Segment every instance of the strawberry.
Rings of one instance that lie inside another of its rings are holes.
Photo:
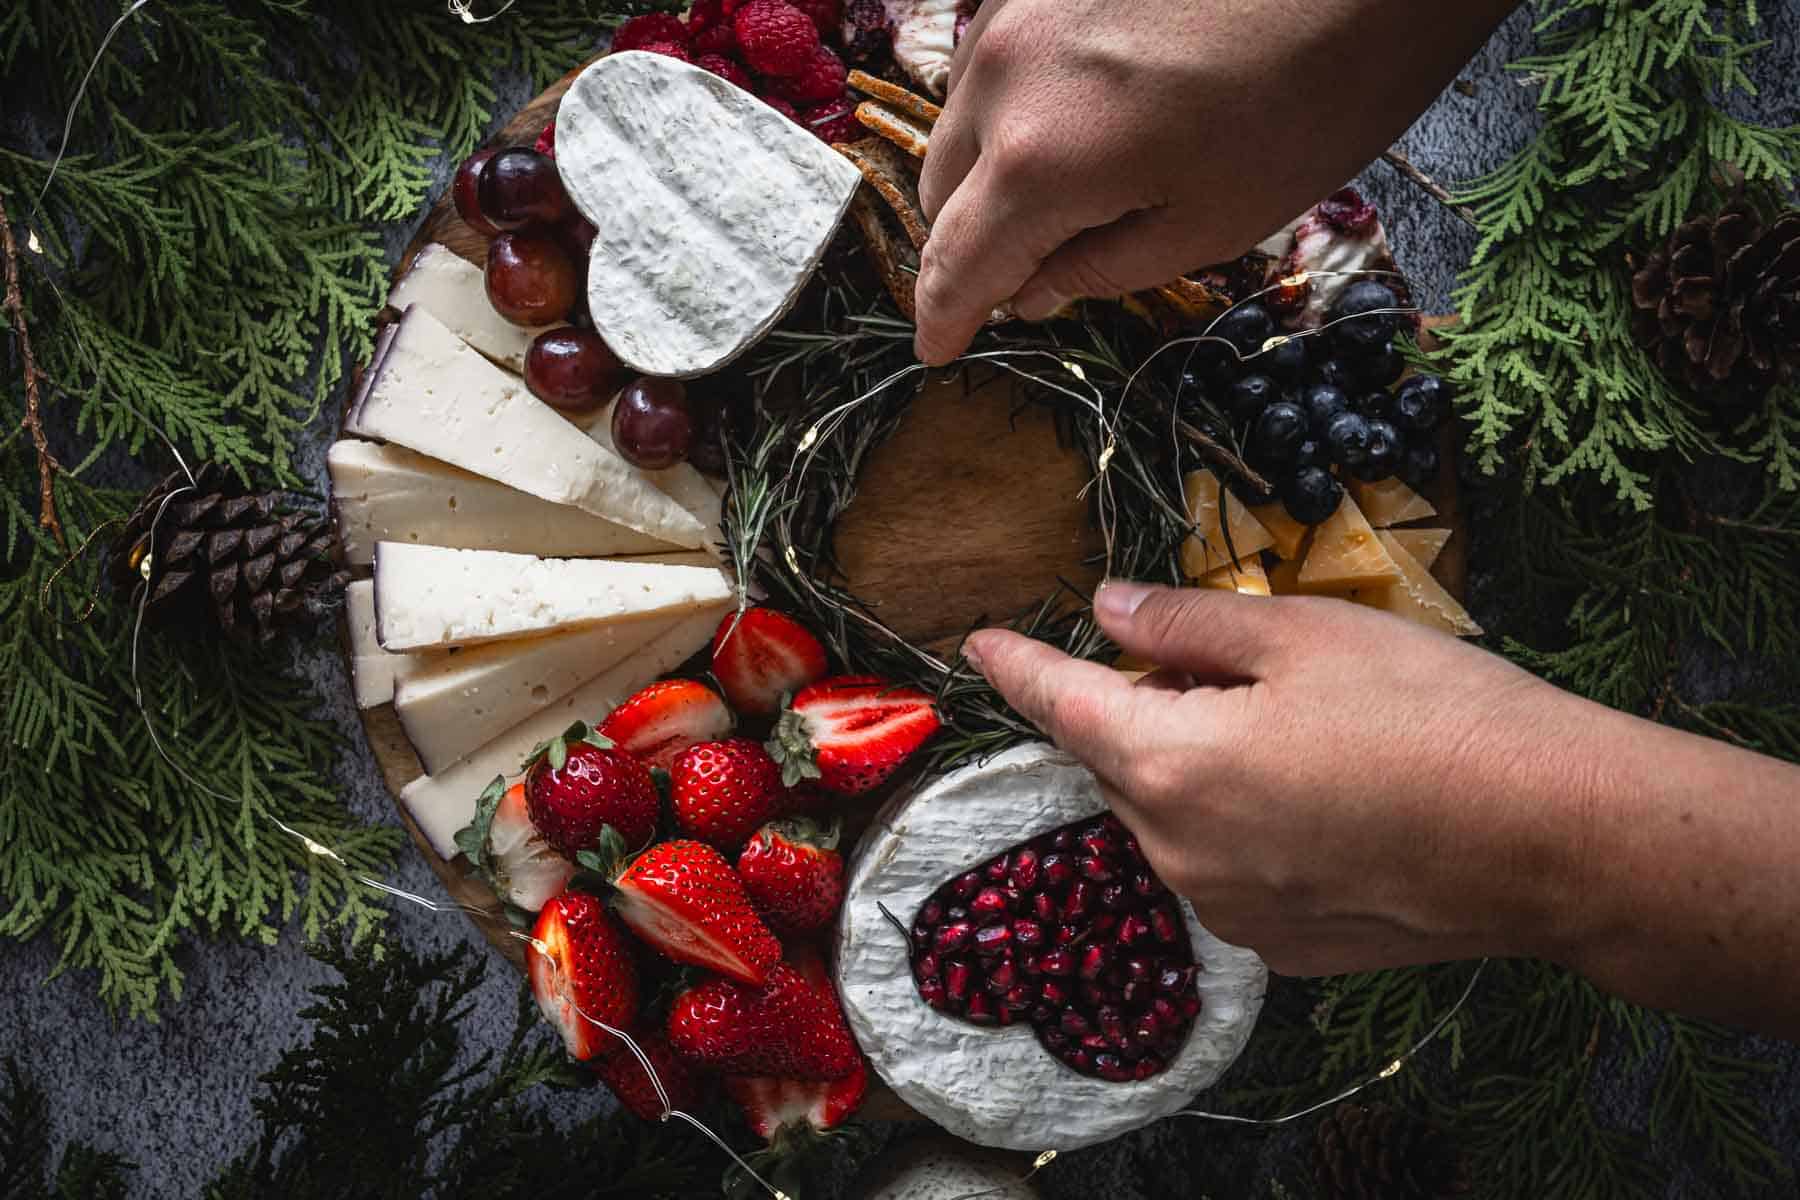
[[[929,696],[919,690],[866,675],[829,678],[803,689],[793,697],[767,745],[772,756],[783,765],[783,781],[790,786],[812,777],[826,790],[841,795],[856,795],[875,789],[893,775],[903,762],[937,732],[941,724]]]
[[[727,1076],[724,1081],[725,1090],[743,1109],[751,1129],[785,1156],[803,1150],[813,1135],[836,1128],[859,1107],[865,1095],[868,1081],[867,1068],[859,1053],[853,1072],[839,1080],[821,1082],[758,1076]],[[810,986],[832,1005],[837,1003],[833,986],[818,955],[810,949],[800,949],[791,962]]]
[[[676,998],[669,1017],[668,1037],[676,1052],[693,1062],[730,1074],[766,1075],[817,1081],[844,1079],[853,1074],[862,1060],[836,1000],[817,989],[790,963],[776,963],[768,972],[767,982],[758,988],[721,977],[688,989]]]
[[[673,839],[653,846],[627,865],[615,879],[615,909],[620,919],[637,935],[675,962],[706,967],[748,984],[760,985],[781,958],[781,946],[754,910],[740,880],[722,854],[702,842]]]
[[[823,677],[828,669],[826,654],[818,639],[799,622],[777,610],[754,606],[742,612],[727,614],[714,634],[712,649],[712,671],[724,690],[727,699],[737,712],[768,717],[779,712],[785,696]],[[764,99],[781,99],[771,93]]]
[[[658,793],[646,766],[580,723],[539,749],[528,763],[525,784],[530,819],[550,845],[569,859],[600,844],[604,830],[610,827],[620,842],[619,851],[644,845],[654,835],[659,807]]]
[[[644,1120],[663,1120],[666,1107],[643,1063],[620,1041],[590,1062],[591,1068],[613,1093],[625,1109]],[[693,1068],[676,1054],[661,1030],[634,1034],[633,1038],[648,1060],[667,1097],[667,1109],[691,1112],[705,1103],[700,1080]]]
[[[528,957],[528,970],[532,992],[544,1017],[559,1029],[569,1054],[580,1061],[611,1050],[615,1039],[597,1023],[624,1030],[636,1019],[638,1000],[637,976],[627,939],[607,913],[602,901],[587,892],[566,891],[544,905],[533,928]]]
[[[745,737],[701,743],[688,747],[675,760],[671,768],[670,794],[675,820],[685,832],[728,852],[737,850],[757,827],[787,811],[788,801],[780,768],[763,745]]]
[[[577,869],[572,862],[553,851],[533,824],[528,813],[525,785],[521,782],[507,787],[504,779],[497,776],[478,800],[474,820],[455,835],[455,841],[473,868],[505,902],[535,914],[564,888]]]
[[[649,766],[669,769],[677,756],[691,744],[727,737],[733,728],[733,716],[716,692],[695,680],[675,679],[654,683],[642,689],[612,711],[599,725],[599,734]]]
[[[753,835],[737,860],[737,869],[753,905],[779,935],[811,933],[824,927],[838,911],[844,896],[844,863],[835,849],[839,832],[836,822],[824,830],[805,818],[791,818],[766,824]]]

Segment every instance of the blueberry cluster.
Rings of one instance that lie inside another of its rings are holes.
[[[1365,279],[1347,287],[1328,315],[1328,330],[1315,336],[1289,338],[1265,350],[1278,328],[1267,307],[1254,302],[1234,306],[1213,324],[1209,334],[1230,343],[1202,342],[1180,384],[1184,406],[1196,401],[1216,415],[1204,423],[1242,449],[1245,461],[1274,486],[1273,493],[1260,493],[1244,479],[1232,481],[1233,489],[1250,505],[1280,500],[1294,520],[1313,526],[1330,517],[1340,502],[1343,476],[1373,483],[1396,475],[1415,487],[1431,481],[1440,469],[1434,433],[1447,411],[1451,387],[1437,376],[1416,374],[1394,388],[1406,367],[1396,339],[1402,329],[1395,292],[1380,282]],[[1218,428],[1221,416],[1230,429]]]

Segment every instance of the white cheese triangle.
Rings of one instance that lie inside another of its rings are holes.
[[[664,634],[682,618],[675,616],[639,620],[525,639],[494,643],[426,656],[395,684],[393,699],[401,724],[428,773],[439,773],[497,735],[517,725]]]
[[[716,557],[724,540],[722,525],[723,491],[691,464],[682,461],[668,468],[656,470],[637,469],[644,478],[694,516],[705,529],[706,549]],[[611,432],[612,413],[617,403],[616,398],[583,426],[590,436],[609,451],[617,453]]]
[[[431,243],[420,251],[404,278],[394,285],[387,302],[400,312],[415,305],[430,313],[463,340],[491,360],[513,372],[523,374],[526,355],[535,337],[551,326],[529,327],[513,324],[497,312],[488,299],[483,269],[439,243]]]
[[[453,835],[473,817],[477,797],[495,777],[518,775],[526,757],[539,744],[560,733],[578,719],[597,724],[607,713],[642,687],[675,668],[708,644],[728,605],[716,605],[683,618],[635,654],[550,705],[525,722],[498,736],[459,763],[435,776],[421,776],[402,790],[401,801],[437,853],[446,860],[458,854]]]
[[[718,568],[669,565],[628,560],[543,559],[527,555],[382,542],[378,544],[374,564],[375,601],[378,637],[385,650],[404,651],[462,646],[666,615],[673,616],[725,601],[733,594],[728,577]]]
[[[351,664],[354,700],[359,709],[367,709],[391,702],[394,698],[397,676],[409,667],[409,656],[388,652],[381,647],[377,637],[373,585],[372,580],[356,580],[347,585],[345,615],[351,649]]]
[[[635,472],[624,460],[600,446],[526,389],[523,381],[488,362],[428,312],[416,306],[385,331],[345,423],[346,433],[395,443],[550,502],[569,505],[681,547],[700,547],[705,537],[700,522]]]
[[[787,311],[819,261],[861,182],[859,170],[810,132],[722,78],[666,56],[632,50],[607,56],[582,71],[559,107],[556,162],[575,205],[596,227],[588,280],[589,307],[597,329],[625,364],[648,374],[687,377],[714,371],[753,344]]]
[[[370,564],[378,541],[406,542],[466,549],[491,549],[558,557],[611,557],[654,553],[670,549],[671,544],[569,506],[549,502],[398,446],[344,438],[330,447],[327,460],[332,484],[332,511],[346,559],[352,565]]]

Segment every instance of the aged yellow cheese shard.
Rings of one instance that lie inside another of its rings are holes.
[[[1115,660],[1114,667],[1120,671],[1145,673],[1157,669],[1157,665],[1141,657],[1126,652],[1119,655]]]
[[[1436,528],[1417,528],[1391,531],[1394,540],[1424,567],[1428,569],[1434,565],[1452,534],[1452,530]]]
[[[1397,478],[1391,478],[1375,483],[1366,483],[1356,479],[1349,482],[1349,490],[1370,525],[1375,528],[1385,528],[1404,522],[1428,518],[1436,515],[1436,510],[1430,502]]]
[[[1303,590],[1324,590],[1381,586],[1401,582],[1401,572],[1352,498],[1347,494],[1332,515],[1314,530],[1311,545],[1301,565],[1298,581]]]
[[[1226,494],[1221,502],[1220,482],[1210,470],[1201,469],[1188,474],[1184,481],[1187,511],[1197,530],[1181,546],[1181,559],[1184,572],[1191,578],[1198,579],[1236,559],[1240,564],[1253,558],[1260,551],[1275,544],[1273,537],[1236,496]]]
[[[1382,531],[1376,535],[1404,576],[1400,582],[1390,586],[1358,590],[1352,598],[1359,603],[1384,610],[1409,620],[1459,636],[1479,636],[1483,631],[1462,606],[1390,532]]]
[[[1322,586],[1302,583],[1300,578],[1303,561],[1299,559],[1279,561],[1267,570],[1266,574],[1273,596],[1305,595],[1322,595],[1348,599],[1353,589],[1345,586]]]
[[[1261,596],[1272,595],[1268,577],[1264,570],[1260,557],[1251,557],[1234,566],[1229,563],[1219,567],[1198,580],[1196,585],[1202,588],[1225,591],[1234,591],[1241,594]]]
[[[1309,528],[1292,518],[1281,503],[1275,502],[1251,508],[1251,515],[1270,533],[1276,553],[1284,560],[1294,560],[1302,557],[1304,544]]]

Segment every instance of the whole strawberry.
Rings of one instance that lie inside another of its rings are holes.
[[[627,1110],[644,1120],[662,1120],[665,1115],[664,1103],[643,1063],[620,1041],[590,1061],[591,1068]],[[676,1054],[660,1029],[632,1034],[666,1093],[668,1109],[692,1112],[704,1103],[705,1097],[695,1069]]]
[[[749,984],[761,984],[781,957],[781,946],[751,905],[742,883],[729,863],[716,849],[698,841],[672,840],[656,844],[635,858],[614,878],[616,915],[639,937],[675,962],[705,967]]]
[[[538,750],[529,762],[525,781],[527,806],[532,823],[551,847],[570,859],[601,844],[603,830],[609,827],[618,835],[620,852],[645,845],[655,832],[659,806],[658,793],[645,765],[579,723]]]
[[[866,1094],[868,1078],[866,1066],[859,1053],[855,1069],[841,1080],[811,1081],[760,1076],[735,1075],[724,1078],[725,1092],[743,1108],[749,1127],[783,1157],[806,1152],[815,1135],[836,1128],[858,1109]],[[835,992],[821,960],[811,949],[800,949],[794,955],[793,966],[827,1002],[836,1005]]]
[[[684,831],[723,850],[735,852],[758,827],[787,810],[787,796],[781,770],[764,746],[746,737],[693,744],[676,757],[670,769],[670,794],[675,820]]]
[[[636,1020],[638,1011],[637,977],[628,942],[597,897],[581,891],[567,891],[545,903],[533,928],[528,953],[527,968],[533,995],[543,1016],[558,1029],[571,1056],[584,1062],[612,1049],[617,1040],[599,1024],[625,1030]]]
[[[858,795],[880,786],[941,727],[930,697],[918,689],[867,676],[846,676],[823,680],[799,691],[781,717],[767,748],[783,768],[783,781],[791,787],[805,779],[816,779],[821,787],[840,795]]]
[[[669,1041],[678,1053],[699,1065],[729,1074],[763,1075],[806,1080],[832,1080],[850,1077],[862,1060],[835,998],[817,989],[791,964],[778,963],[768,973],[766,984],[758,987],[718,978],[681,992],[671,1010],[668,1027]]]
[[[795,817],[769,823],[754,833],[737,860],[737,869],[753,905],[776,933],[786,935],[806,934],[823,928],[836,915],[844,896],[844,862],[835,849],[839,833],[836,822],[824,830],[808,819]]]
[[[619,705],[601,722],[598,733],[613,744],[652,767],[670,768],[681,752],[694,743],[727,737],[733,728],[733,716],[715,691],[694,679],[671,679],[650,684]]]
[[[788,615],[767,607],[755,607],[725,615],[715,632],[712,645],[712,669],[733,708],[747,715],[772,716],[779,712],[785,697],[825,676],[828,666],[825,650],[817,638],[806,627]],[[764,98],[772,102],[784,98],[771,89]],[[790,104],[787,115],[794,115]]]

